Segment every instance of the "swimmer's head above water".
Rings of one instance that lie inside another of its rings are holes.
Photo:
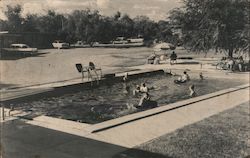
[[[140,89],[140,86],[138,85],[136,85],[136,89]]]

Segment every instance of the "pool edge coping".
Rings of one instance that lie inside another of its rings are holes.
[[[245,84],[243,85],[237,86],[233,88],[230,88],[222,90],[208,94],[180,101],[173,103],[168,104],[155,108],[144,111],[139,112],[132,114],[126,115],[121,117],[106,121],[100,123],[94,124],[86,128],[85,131],[89,131],[91,133],[97,133],[103,131],[119,126],[132,122],[143,119],[149,117],[157,115],[165,112],[173,110],[193,104],[199,102],[213,98],[223,95],[240,90],[245,89],[250,87],[250,84]]]
[[[224,95],[230,93],[248,88],[250,87],[250,84],[242,84],[244,85],[237,86],[235,87],[222,90],[208,94],[197,97],[184,100],[169,104],[163,105],[159,107],[127,115],[117,118],[99,123],[95,124],[89,124],[58,118],[47,116],[45,117],[49,119],[48,123],[45,118],[44,120],[35,119],[43,116],[45,115],[41,115],[36,117],[31,120],[25,120],[30,124],[31,124],[60,131],[73,134],[79,135],[79,130],[82,136],[85,136],[91,134],[98,134],[98,132],[101,132],[107,130],[126,124],[140,120],[160,114],[173,110],[180,108],[196,103]],[[63,124],[64,120],[67,124],[68,123],[72,122],[74,124],[69,127],[64,124],[65,125],[60,125],[60,127],[52,127],[54,126],[56,122],[50,122],[54,120],[56,121],[58,119]],[[14,115],[12,119],[10,119],[6,120],[6,121],[14,119],[23,119],[21,115],[21,117],[14,117]],[[77,124],[81,126],[77,127],[76,126]]]

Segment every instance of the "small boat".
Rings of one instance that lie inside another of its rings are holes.
[[[31,54],[35,53],[39,50],[36,48],[32,48],[30,47],[26,44],[11,44],[9,48],[3,48],[4,51],[8,53],[22,53],[27,54],[25,53]]]

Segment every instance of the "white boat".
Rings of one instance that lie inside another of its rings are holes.
[[[57,40],[52,43],[52,44],[54,48],[61,49],[70,48],[70,44],[62,41],[61,40]]]
[[[11,44],[9,48],[3,48],[6,52],[15,53],[27,53],[31,54],[36,52],[39,50],[36,48],[32,48],[30,47],[26,44]]]

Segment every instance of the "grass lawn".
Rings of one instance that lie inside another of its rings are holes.
[[[161,158],[165,157],[178,158],[242,158],[246,157],[250,155],[250,150],[249,133],[250,129],[249,118],[249,103],[245,103],[235,108],[228,110],[218,114],[194,124],[189,125],[174,132],[160,137],[156,139],[141,145],[135,148],[116,155],[116,158],[138,158],[142,157],[146,158],[157,157]]]

